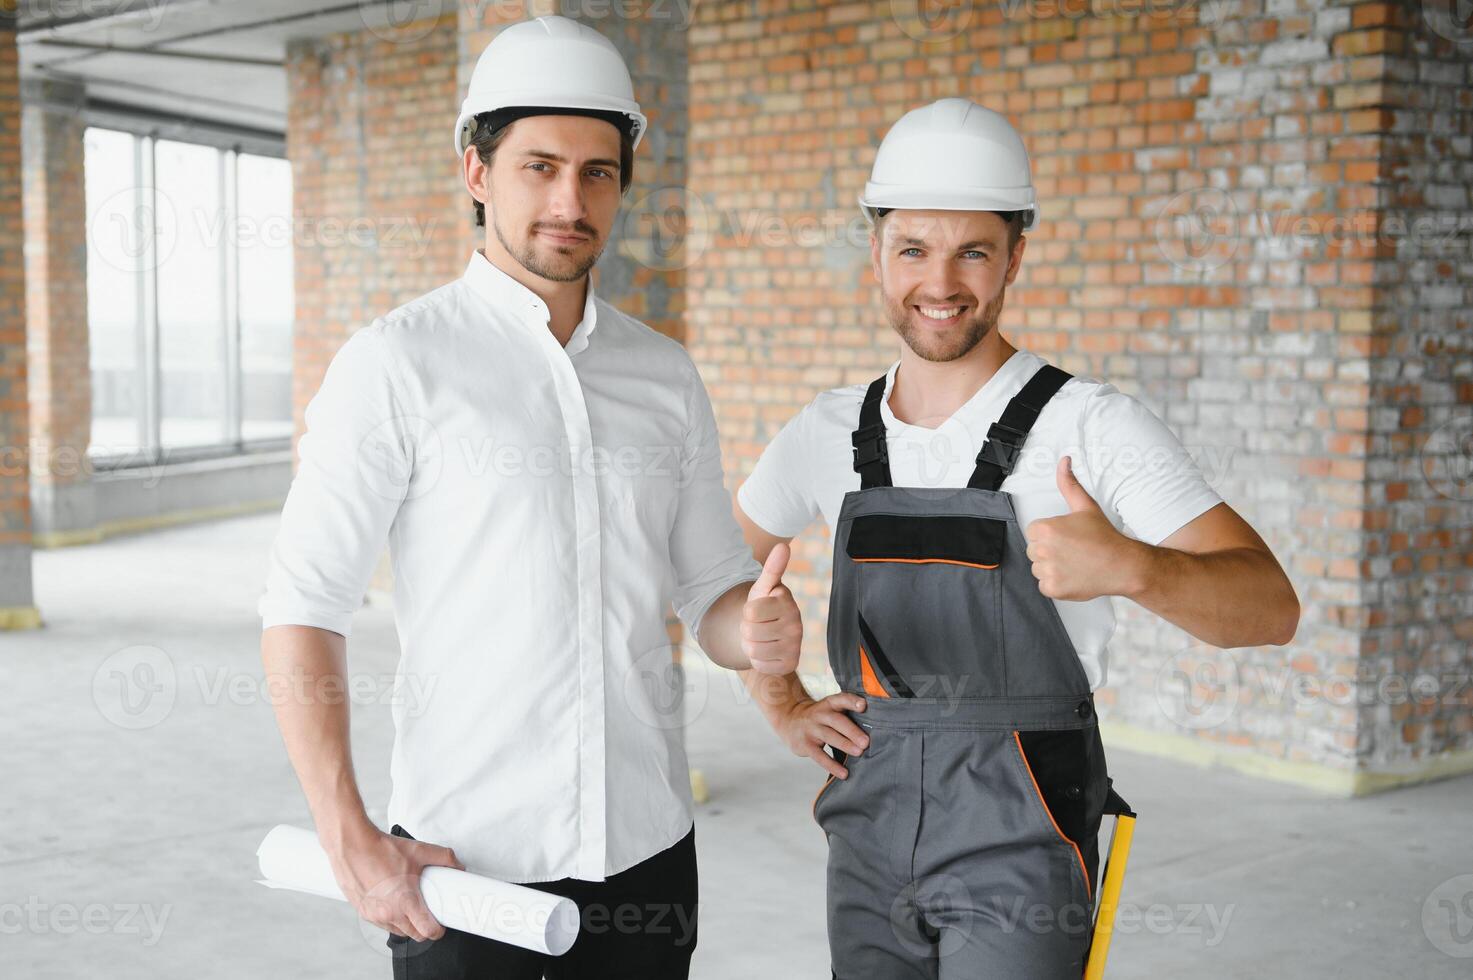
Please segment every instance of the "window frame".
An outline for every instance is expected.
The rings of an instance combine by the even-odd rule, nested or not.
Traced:
[[[92,419],[88,420],[89,446],[86,454],[93,471],[110,471],[279,451],[291,447],[292,435],[243,439],[243,377],[239,250],[233,236],[225,234],[220,252],[219,303],[223,322],[220,336],[225,405],[222,421],[228,436],[216,444],[179,447],[163,447],[161,336],[158,295],[157,243],[153,236],[144,236],[136,277],[134,336],[142,393],[136,418],[140,445],[132,450],[94,453],[91,444]],[[225,229],[234,227],[239,213],[239,167],[242,154],[286,160],[285,141],[281,135],[133,116],[105,111],[86,113],[83,131],[98,128],[132,136],[134,207],[142,213],[157,213],[156,150],[159,139],[214,147]]]

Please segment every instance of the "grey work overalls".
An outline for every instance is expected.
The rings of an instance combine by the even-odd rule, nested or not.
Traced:
[[[869,386],[852,440],[862,489],[845,494],[837,524],[827,640],[830,662],[841,690],[866,695],[867,710],[848,715],[865,728],[871,743],[862,755],[847,759],[848,780],[829,778],[814,800],[814,817],[828,836],[828,923],[833,975],[841,980],[908,978],[1055,980],[1081,977],[1091,937],[1101,815],[1127,809],[1110,784],[1087,677],[1052,600],[1039,592],[1009,494],[999,490],[1042,407],[1071,375],[1047,364],[1028,381],[991,428],[967,488],[892,487],[880,410],[885,377]]]

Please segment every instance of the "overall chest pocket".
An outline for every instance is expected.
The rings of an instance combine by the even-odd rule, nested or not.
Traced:
[[[893,696],[936,697],[987,696],[1005,693],[1000,579],[1007,540],[1007,521],[966,515],[929,516],[868,514],[853,519],[846,542],[846,554],[854,565],[860,635],[868,648],[862,652]]]

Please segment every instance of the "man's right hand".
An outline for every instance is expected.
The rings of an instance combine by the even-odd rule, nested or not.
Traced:
[[[338,885],[362,918],[381,928],[417,941],[440,939],[446,931],[425,904],[420,887],[420,875],[424,867],[434,865],[466,870],[451,849],[382,832],[374,825],[347,833],[330,845],[325,845]]]
[[[845,710],[864,711],[866,701],[858,695],[842,692],[818,700],[806,699],[796,702],[783,716],[777,726],[778,732],[795,755],[810,757],[829,773],[841,779],[847,778],[847,769],[824,750],[825,745],[833,745],[850,756],[860,756],[870,741],[865,731],[845,714]]]

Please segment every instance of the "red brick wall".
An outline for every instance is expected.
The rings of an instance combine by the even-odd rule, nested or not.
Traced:
[[[0,608],[31,605],[27,376],[25,349],[25,290],[23,252],[23,223],[20,172],[21,168],[20,109],[17,54],[13,22],[0,16],[0,269]]]
[[[1470,189],[1473,185],[1473,29],[1444,20],[1455,4],[1357,6],[1358,45],[1386,52],[1385,72],[1374,95],[1383,136],[1377,182],[1381,190],[1380,243],[1371,294],[1369,408],[1352,445],[1365,462],[1364,548],[1353,572],[1364,596],[1359,618],[1362,664],[1367,676],[1388,686],[1399,677],[1416,678],[1412,696],[1384,697],[1361,708],[1360,750],[1378,762],[1413,763],[1448,747],[1473,745],[1473,553],[1473,247],[1470,237]]]
[[[450,148],[456,96],[456,19],[452,14],[430,23],[417,22],[397,31],[365,31],[292,42],[287,61],[290,98],[287,128],[287,154],[292,166],[294,215],[302,229],[294,245],[296,299],[293,386],[297,435],[301,433],[303,409],[318,388],[330,358],[353,331],[397,306],[459,275],[468,257],[459,182]]]
[[[23,108],[24,210],[25,214],[30,423],[33,452],[32,464],[35,481],[59,485],[85,482],[91,477],[87,455],[92,419],[86,277],[86,240],[83,124],[80,113],[68,108],[81,102],[80,88],[47,84],[36,91],[41,98]]]
[[[1389,753],[1369,744],[1366,712],[1325,689],[1361,670],[1374,612],[1369,598],[1381,585],[1367,551],[1390,546],[1402,552],[1397,618],[1408,618],[1425,570],[1405,566],[1418,542],[1467,554],[1468,510],[1444,516],[1448,534],[1367,535],[1389,517],[1366,450],[1374,409],[1416,393],[1391,384],[1372,392],[1393,311],[1374,284],[1380,260],[1374,233],[1385,191],[1387,135],[1408,122],[1379,107],[1392,63],[1382,57],[1391,5],[1275,4],[1270,15],[1257,2],[1116,5],[1137,15],[1091,14],[1106,5],[953,5],[932,25],[897,19],[886,1],[799,8],[779,3],[697,5],[691,34],[690,189],[717,237],[689,270],[690,344],[716,399],[734,482],[740,482],[768,438],[820,389],[872,379],[897,354],[868,265],[866,234],[854,203],[885,129],[906,110],[942,96],[964,95],[1007,114],[1029,145],[1042,210],[1018,282],[1010,289],[1001,329],[1012,341],[1076,373],[1105,377],[1168,419],[1227,501],[1256,527],[1292,575],[1305,611],[1292,646],[1220,651],[1121,600],[1104,703],[1113,721],[1347,770],[1385,762]],[[829,543],[818,525],[799,540],[794,563],[809,625],[807,667],[821,669]],[[1413,734],[1425,751],[1473,747],[1463,720]],[[1467,601],[1447,602],[1439,635],[1468,637]],[[1448,411],[1469,401],[1467,375],[1438,390]],[[1403,622],[1379,642],[1431,652]],[[1181,679],[1196,678],[1195,697],[1221,689],[1205,714],[1185,702]],[[1441,124],[1467,136],[1467,50],[1463,51],[1461,114]],[[1201,246],[1197,215],[1214,213],[1226,225]],[[1439,588],[1467,583],[1444,557]],[[1309,697],[1283,691],[1298,678],[1319,686]],[[1466,194],[1449,206],[1468,217]],[[1455,275],[1449,262],[1423,274]],[[1419,7],[1395,7],[1408,23]]]

